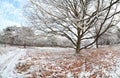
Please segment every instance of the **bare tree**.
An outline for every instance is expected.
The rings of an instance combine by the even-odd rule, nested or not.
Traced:
[[[98,47],[98,41],[101,35],[103,35],[105,33],[106,34],[110,32],[106,32],[112,27],[112,28],[117,27],[115,26],[119,23],[117,19],[116,21],[116,15],[118,18],[118,16],[120,12],[118,9],[119,5],[118,7],[119,1],[120,0],[117,0],[113,2],[113,0],[110,0],[109,3],[109,7],[106,3],[106,5],[104,5],[104,0],[98,0],[97,4],[98,2],[98,6],[95,8],[98,8],[98,11],[101,11],[101,8],[99,7],[104,7],[102,8],[106,7],[109,9],[105,10],[103,10],[105,11],[100,13],[102,14],[98,14],[100,15],[96,18],[98,19],[95,23],[94,25],[95,29],[95,36],[96,42],[95,40],[97,49]]]
[[[52,34],[64,36],[73,43],[75,50],[76,48],[76,53],[79,53],[80,50],[85,48],[89,48],[90,47],[96,42],[96,46],[97,44],[98,38],[108,30],[114,22],[114,18],[118,13],[119,15],[120,11],[117,10],[118,7],[116,7],[120,0],[28,0],[30,1],[29,5],[25,7],[25,14],[28,19],[33,26],[37,27],[42,31],[46,32],[48,34]],[[88,39],[94,39],[86,45],[84,46],[82,46],[83,41]],[[95,35],[94,33],[95,31]]]

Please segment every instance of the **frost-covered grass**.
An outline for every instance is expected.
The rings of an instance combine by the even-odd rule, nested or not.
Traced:
[[[24,49],[16,47],[15,47],[11,49],[7,50],[3,48],[3,50],[6,50],[5,54],[0,55],[0,71],[2,78],[119,78],[120,76],[120,48],[117,46],[113,47],[111,47],[105,48],[104,47],[97,49],[90,49],[82,50],[80,55],[75,55],[74,50],[70,48],[55,48],[41,47],[43,48],[35,47],[31,47]]]

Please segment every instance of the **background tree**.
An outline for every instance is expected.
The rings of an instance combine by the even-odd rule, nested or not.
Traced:
[[[104,34],[114,23],[114,17],[120,13],[117,6],[120,0],[29,0],[29,4],[25,7],[25,14],[31,24],[32,25],[36,27],[40,30],[48,34],[51,34],[64,36],[73,43],[75,50],[76,48],[76,53],[80,53],[78,52],[82,49],[91,47],[96,41],[96,46],[100,36]],[[90,39],[91,41],[87,43],[89,44],[83,46],[84,41]],[[95,31],[95,35],[94,33]]]

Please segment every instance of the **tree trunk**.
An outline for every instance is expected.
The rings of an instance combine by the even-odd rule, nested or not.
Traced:
[[[81,42],[80,29],[78,27],[78,33],[77,44],[76,49],[76,53],[79,53],[80,52]]]
[[[97,33],[95,34],[97,34],[96,37],[96,42],[95,40],[96,48],[100,47],[98,45],[98,41],[99,37]]]
[[[99,48],[98,43],[98,37],[96,40],[96,48]]]
[[[80,51],[80,42],[77,43],[76,51],[77,55]]]

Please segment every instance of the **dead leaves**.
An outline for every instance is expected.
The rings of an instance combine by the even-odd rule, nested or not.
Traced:
[[[20,73],[25,72],[29,69],[30,69],[31,66],[34,65],[33,63],[29,62],[24,62],[26,63],[19,62],[16,66],[17,71]]]
[[[120,53],[113,52],[115,51],[108,48],[103,48],[98,49],[88,49],[80,52],[85,56],[74,56],[74,54],[73,52],[69,53],[71,52],[66,53],[62,52],[57,53],[57,52],[35,53],[29,53],[29,56],[23,57],[26,59],[20,59],[26,61],[24,65],[18,64],[17,63],[16,68],[19,73],[23,72],[27,72],[32,70],[27,70],[32,66],[35,71],[28,74],[32,74],[32,78],[64,78],[68,78],[68,73],[72,73],[73,77],[76,78],[81,78],[79,77],[82,71],[83,72],[88,72],[90,73],[89,78],[94,78],[107,76],[106,75],[104,71],[103,73],[103,68],[104,70],[105,71],[109,71],[113,70],[112,66],[114,66],[116,62],[116,61],[113,60],[114,56],[118,55],[119,54],[120,56]],[[38,66],[38,68],[34,68],[37,66]],[[37,70],[41,70],[42,71],[37,71]],[[84,77],[87,78],[89,77]],[[29,61],[28,59],[29,57]],[[39,76],[38,74],[39,72]]]

